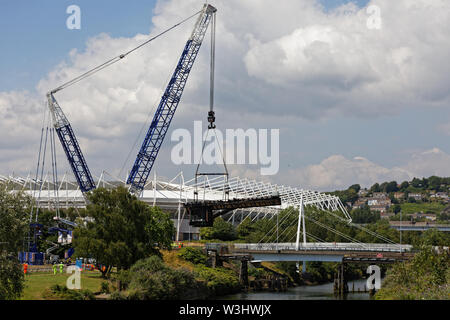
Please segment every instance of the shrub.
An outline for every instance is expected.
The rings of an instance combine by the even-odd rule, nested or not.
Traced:
[[[207,261],[207,255],[203,253],[201,249],[195,248],[185,247],[187,248],[183,248],[179,251],[178,256],[185,260],[194,264],[205,264]]]
[[[192,291],[196,289],[197,285],[193,274],[186,270],[176,270],[166,266],[162,260],[158,256],[153,256],[143,260],[139,260],[130,270],[131,278],[129,288],[130,288],[128,298],[132,300],[160,300],[187,299],[192,295]]]
[[[99,290],[103,293],[108,294],[110,293],[109,283],[104,281],[104,282],[101,283],[101,290]]]
[[[238,277],[234,274],[232,270],[227,269],[219,267],[220,268],[210,268],[200,265],[196,268],[195,272],[199,280],[203,280],[205,282],[208,289],[212,294],[217,295],[221,295],[226,294],[233,293],[239,290],[240,286]]]
[[[70,290],[65,286],[61,286],[56,284],[52,286],[44,292],[43,297],[48,299],[59,300],[95,300],[95,296],[91,291],[86,289],[84,290]]]

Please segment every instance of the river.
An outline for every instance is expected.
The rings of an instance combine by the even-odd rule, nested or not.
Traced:
[[[221,300],[337,300],[340,298],[333,295],[333,283],[310,286],[301,286],[290,288],[284,292],[257,292],[239,293],[220,297]],[[370,300],[369,293],[348,293],[345,298],[347,300]],[[362,292],[366,284],[366,280],[357,280],[348,282],[350,292],[354,283],[355,292],[359,288]]]

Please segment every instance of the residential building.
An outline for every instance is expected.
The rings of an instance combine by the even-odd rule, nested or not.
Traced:
[[[395,192],[394,194],[394,198],[398,200],[401,199],[403,199],[405,197],[405,193],[403,192]]]
[[[369,192],[365,187],[364,189],[360,189],[358,193],[359,198],[360,197],[363,197],[367,195]]]
[[[418,201],[422,200],[423,196],[422,194],[418,193],[409,193],[408,196],[408,198],[412,198],[416,200],[417,201]]]
[[[439,199],[447,200],[449,197],[447,193],[443,192],[438,192],[430,196],[430,198]]]
[[[388,195],[386,193],[382,192],[374,192],[372,196],[374,198],[379,199],[383,199],[388,198]]]
[[[368,198],[367,202],[368,204],[371,208],[374,206],[383,206],[389,208],[391,205],[391,200],[388,198]]]

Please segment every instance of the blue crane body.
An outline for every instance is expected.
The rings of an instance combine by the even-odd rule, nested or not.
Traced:
[[[70,124],[55,98],[54,97],[52,92],[47,94],[48,103],[53,119],[53,123],[59,139],[64,150],[67,158],[74,174],[81,191],[84,193],[88,192],[96,187],[82,152],[72,128]]]
[[[200,48],[209,25],[217,10],[213,6],[205,4],[197,21],[191,36],[187,42],[171,79],[164,93],[134,164],[127,181],[130,186],[130,192],[136,194],[142,191],[156,158],[180,100],[189,75]],[[122,59],[127,55],[180,24],[179,23],[130,51],[112,59],[59,87],[47,94],[48,104],[53,120],[53,124],[72,170],[82,193],[86,193],[96,188],[95,184],[73,130],[63,111],[54,97],[55,93],[77,82]]]
[[[196,24],[191,36],[187,42],[174,72],[162,97],[134,164],[126,183],[130,185],[130,192],[135,194],[139,193],[143,190],[159,151],[181,98],[184,89],[189,75],[201,46],[209,24],[211,21],[216,10],[213,6],[205,4],[202,12]]]

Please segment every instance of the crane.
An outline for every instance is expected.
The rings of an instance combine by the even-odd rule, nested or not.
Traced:
[[[67,118],[56,100],[54,96],[54,91],[52,91],[47,94],[48,105],[53,119],[53,124],[70,165],[81,191],[84,193],[88,192],[96,187],[93,179],[75,135],[71,126]]]
[[[201,46],[210,22],[212,21],[212,35],[214,35],[215,29],[215,14],[217,9],[209,4],[205,4],[197,21],[193,31],[185,46],[176,68],[161,99],[156,112],[154,116],[128,178],[126,183],[130,185],[129,191],[134,194],[140,194],[144,188],[147,180],[157,156],[181,98],[184,89],[189,75]]]

